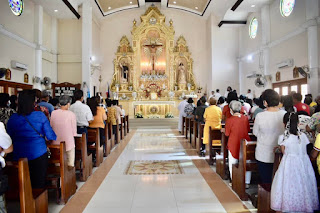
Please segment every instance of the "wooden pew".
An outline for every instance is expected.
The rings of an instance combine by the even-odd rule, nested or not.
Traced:
[[[126,121],[127,134],[128,132],[129,134],[129,115],[125,115]]]
[[[106,123],[107,126],[106,126],[108,130],[108,138],[111,142],[111,143],[110,147],[111,145],[110,151],[115,145],[115,134],[114,136],[113,131],[112,124],[110,123]]]
[[[198,134],[198,123],[194,118],[193,121],[193,126],[192,131],[193,129],[192,136],[192,137],[190,136],[192,148],[194,148],[195,150],[196,146],[196,142]]]
[[[185,117],[185,138],[188,139],[188,132],[190,129],[190,122],[191,118]]]
[[[68,167],[67,160],[67,155],[66,151],[65,142],[61,142],[60,145],[48,145],[49,150],[50,148],[51,155],[49,159],[48,172],[47,180],[51,183],[47,186],[49,190],[50,189],[55,189],[57,197],[57,203],[62,204],[66,204],[69,199],[76,191],[76,179],[75,168]]]
[[[216,159],[216,170],[217,174],[219,174],[222,179],[227,180],[229,177],[228,169],[227,165],[228,153],[227,145],[228,141],[228,137],[226,136],[224,130],[221,134],[221,157]],[[223,123],[222,128],[223,129],[225,129],[225,125]]]
[[[124,119],[125,118],[121,117],[120,132],[120,139],[123,140],[124,138],[124,130],[125,132],[124,127]]]
[[[17,162],[7,162],[4,172],[8,175],[9,181],[9,191],[6,192],[6,199],[8,200],[12,199],[16,200],[20,200],[20,213],[48,213],[48,193],[46,189],[32,189],[29,170],[28,161],[26,158],[22,158]]]
[[[104,153],[103,156],[106,157],[111,153],[112,145],[112,134],[110,137],[109,133],[110,135],[109,130],[109,125],[107,122],[105,125],[104,131],[105,129],[105,143],[104,141],[105,146],[102,148],[104,149],[103,152]],[[111,127],[112,129],[112,126]]]
[[[270,212],[275,212],[270,208],[271,204],[271,193],[270,195],[271,189],[271,184],[259,184],[258,187],[258,211],[259,213]],[[273,178],[280,164],[283,154],[280,152],[276,152],[275,154],[275,158],[273,168]]]
[[[221,140],[222,134],[220,129],[212,129],[210,126],[209,129],[209,141],[208,146],[209,154],[208,152],[209,157],[208,161],[209,165],[213,165],[216,159],[216,151],[221,151],[221,143],[214,144],[213,145],[212,140]]]
[[[192,140],[194,131],[194,127],[195,119],[193,116],[190,120],[189,127],[189,140],[190,144],[192,144]]]
[[[115,134],[116,143],[120,143],[121,140],[120,135],[121,134],[118,120],[117,119],[116,126],[117,126]]]
[[[76,136],[75,139],[75,153],[76,151],[75,164],[76,170],[80,171],[80,181],[81,181],[85,182],[92,173],[92,154],[90,154],[88,155],[87,149],[86,134],[84,133],[80,136]]]
[[[101,146],[100,139],[100,135],[99,128],[88,128],[88,150],[93,153],[95,153],[96,161],[95,160],[94,166],[97,167],[103,162],[103,146]]]
[[[245,181],[245,177],[246,171],[257,171],[257,163],[255,159],[255,154],[256,142],[249,142],[245,139],[241,141],[240,146],[239,159],[239,163],[237,164],[233,164],[232,169],[232,189],[237,193],[241,200],[248,200],[248,196],[245,191],[246,187]]]
[[[204,128],[205,124],[199,124],[198,133],[198,139],[196,143],[196,149],[198,154],[202,153],[200,152],[202,144],[203,144],[203,136]]]
[[[123,118],[124,134],[125,137],[127,134],[127,119],[126,121],[127,117],[126,114]]]
[[[186,117],[182,117],[182,125],[181,123],[182,127],[181,135],[184,135],[185,130],[184,127],[185,129]]]

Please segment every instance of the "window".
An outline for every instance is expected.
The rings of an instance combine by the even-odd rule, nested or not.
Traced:
[[[14,15],[19,16],[22,14],[24,5],[23,0],[8,0],[10,8]]]
[[[256,38],[257,34],[258,26],[258,22],[257,18],[253,17],[255,18],[252,18],[252,19],[249,26],[249,35],[251,39],[252,39]]]
[[[280,12],[283,17],[289,17],[292,12],[294,8],[295,4],[295,0],[281,0],[280,3]]]
[[[309,93],[308,88],[307,79],[305,78],[296,80],[281,82],[277,83],[273,83],[273,89],[281,96],[290,94],[292,92],[297,92],[302,94],[304,100],[305,95]]]

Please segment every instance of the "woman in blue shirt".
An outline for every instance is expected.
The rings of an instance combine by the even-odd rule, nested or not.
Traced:
[[[49,121],[43,112],[34,111],[35,101],[35,92],[31,90],[25,90],[19,93],[18,102],[18,113],[12,115],[9,120],[7,125],[8,133],[12,138],[14,150],[13,153],[14,159],[17,160],[20,158],[28,158],[31,183],[33,188],[44,188],[48,163],[48,157],[45,137],[48,140],[56,140],[56,135],[52,129]]]

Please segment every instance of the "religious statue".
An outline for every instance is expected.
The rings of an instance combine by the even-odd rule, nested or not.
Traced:
[[[186,76],[184,64],[182,62],[179,64],[178,71],[178,84],[184,84],[188,83],[186,81]]]
[[[123,83],[127,83],[129,78],[128,79],[129,75],[129,69],[128,65],[124,62],[119,64],[121,65],[120,66],[122,70],[121,71],[121,82]]]

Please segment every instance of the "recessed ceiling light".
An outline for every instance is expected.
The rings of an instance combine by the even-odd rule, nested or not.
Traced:
[[[195,7],[196,10],[198,10],[198,7]]]
[[[112,7],[108,7],[108,10],[112,9],[110,8]]]
[[[175,4],[176,4],[176,1],[172,2]]]
[[[256,6],[255,5],[251,5],[252,8]]]
[[[58,10],[54,10],[54,12],[58,12]]]
[[[128,2],[131,4],[132,4],[132,1]]]

